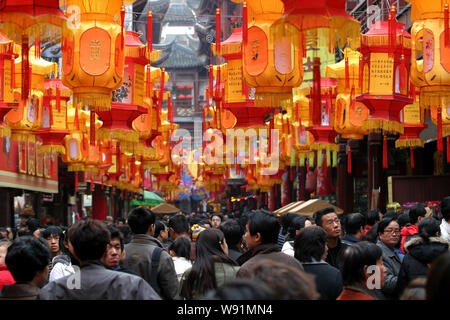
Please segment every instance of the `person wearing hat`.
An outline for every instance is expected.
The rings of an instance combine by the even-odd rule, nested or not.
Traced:
[[[193,242],[196,242],[197,239],[199,234],[206,229],[197,224],[194,224],[191,228],[191,237]]]

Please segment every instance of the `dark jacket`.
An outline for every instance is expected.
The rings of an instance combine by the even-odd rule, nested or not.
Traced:
[[[341,241],[341,242],[347,245],[351,245],[350,246],[361,241],[360,239],[355,237],[356,236],[349,234],[345,234]]]
[[[235,261],[242,255],[242,253],[237,246],[233,246],[228,248],[228,256]]]
[[[135,272],[150,284],[151,282],[151,274],[152,270],[151,265],[152,254],[155,247],[163,248],[162,243],[157,239],[151,236],[143,234],[136,234],[130,243],[125,246],[126,257],[124,262],[123,267]],[[157,280],[159,288],[154,288],[157,293],[164,299],[173,299],[177,298],[177,293],[179,285],[177,276],[171,256],[164,249],[161,253],[160,260],[157,272]]]
[[[305,272],[315,275],[315,280],[317,291],[319,292],[321,300],[336,300],[341,293],[343,289],[342,277],[341,272],[324,261],[318,262],[303,262],[302,264]]]
[[[263,244],[250,249],[239,257],[237,262],[241,267],[238,272],[237,275],[238,278],[246,278],[250,277],[250,269],[255,265],[263,260],[267,259],[286,264],[295,268],[299,269],[300,271],[304,271],[302,264],[296,259],[288,255],[281,252],[277,244]]]
[[[397,284],[398,276],[402,262],[401,257],[392,249],[387,246],[380,240],[378,240],[377,244],[382,250],[382,257],[383,263],[386,269],[386,274],[384,287],[379,291],[383,299],[391,300],[393,299],[397,299],[398,295],[397,288]]]
[[[45,300],[161,300],[159,296],[147,282],[140,277],[125,273],[107,269],[101,262],[97,261],[89,261],[85,264],[81,266],[79,273],[79,283],[77,283],[77,274],[63,277],[49,283],[42,288],[40,294],[40,299]]]
[[[437,257],[449,250],[449,242],[438,237],[431,237],[427,243],[422,237],[414,237],[405,244],[405,250],[408,252],[405,256],[400,269],[397,282],[397,289],[399,294],[401,294],[408,284],[413,280],[419,277],[427,277],[429,266]]]
[[[39,299],[39,288],[25,283],[18,283],[11,285],[5,285],[0,293],[0,300],[35,300]]]
[[[341,260],[340,256],[344,250],[349,246],[338,239],[338,243],[336,247],[332,248],[328,248],[328,253],[326,258],[325,261],[332,266],[338,269],[340,269]]]
[[[401,253],[405,253],[404,247],[405,243],[409,241],[412,237],[418,234],[418,227],[417,225],[413,225],[409,224],[402,228],[401,233],[401,241],[400,250],[403,252]]]

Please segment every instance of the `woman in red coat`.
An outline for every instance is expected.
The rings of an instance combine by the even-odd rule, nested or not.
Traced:
[[[344,285],[344,289],[337,300],[378,300],[374,290],[383,288],[386,270],[383,265],[381,249],[376,245],[366,241],[362,241],[346,248],[343,253],[341,271]]]
[[[0,291],[1,291],[4,285],[10,285],[15,283],[15,281],[9,270],[7,268],[5,261],[7,250],[10,244],[10,242],[6,240],[0,240]]]

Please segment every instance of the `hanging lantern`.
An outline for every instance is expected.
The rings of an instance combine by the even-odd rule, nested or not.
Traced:
[[[450,49],[449,6],[447,1],[435,0],[426,1],[408,0],[412,6],[412,12],[414,19],[414,23],[411,30],[412,34],[412,50],[411,79],[414,84],[420,91],[420,103],[423,108],[430,109],[435,119],[439,118],[437,115],[440,109],[441,116],[449,112],[448,107],[450,104]],[[437,133],[437,150],[443,153],[443,148],[442,137],[446,135],[445,131],[449,134],[450,129],[444,129],[444,122],[435,121],[438,127]],[[442,120],[448,119],[443,116]]]
[[[289,28],[290,34],[277,37],[272,36],[271,29],[274,22],[279,19],[284,11],[284,7],[281,0],[266,1],[255,0],[251,0],[246,2],[247,14],[244,14],[243,20],[249,22],[244,24],[243,37],[243,75],[246,85],[251,88],[255,88],[255,107],[277,108],[291,106],[293,101],[292,92],[293,88],[300,86],[303,76],[303,67],[301,61],[303,50],[303,45],[300,40],[301,36],[300,32],[293,27]],[[292,39],[297,40],[298,46],[291,46]]]
[[[391,12],[389,16],[389,21],[379,21],[375,22],[367,33],[361,36],[361,51],[362,57],[359,76],[362,81],[362,94],[356,97],[356,101],[361,102],[369,108],[370,112],[369,118],[363,122],[363,130],[378,131],[382,130],[386,132],[395,133],[404,133],[403,126],[400,120],[400,112],[404,106],[413,102],[409,95],[409,75],[411,52],[411,47],[410,34],[404,30],[404,25],[396,21],[396,13],[395,6],[392,6]]]
[[[50,152],[66,153],[63,143],[64,136],[70,132],[67,128],[67,104],[71,95],[71,91],[61,83],[61,79],[45,79],[44,90],[43,104],[41,116],[41,127],[36,132],[42,139],[42,144],[39,148],[39,153]]]
[[[122,152],[135,153],[134,147],[139,140],[139,133],[133,130],[132,123],[136,118],[147,111],[144,105],[144,98],[146,94],[145,77],[145,67],[149,62],[146,56],[146,51],[147,47],[140,41],[138,33],[130,31],[126,31],[125,50],[125,61],[124,80],[122,86],[112,92],[112,101],[110,110],[98,110],[97,113],[103,121],[103,125],[96,133],[97,139],[105,139],[110,138],[117,139],[121,144]]]
[[[43,99],[45,87],[45,78],[54,77],[57,73],[58,68],[56,63],[52,63],[40,58],[36,58],[34,54],[34,46],[30,51],[29,62],[30,66],[29,71],[32,73],[28,77],[30,81],[30,95],[24,100],[17,98],[22,89],[16,89],[16,97],[19,101],[18,107],[8,112],[6,116],[6,122],[11,129],[13,141],[25,141],[28,135],[34,134],[34,131],[39,129],[41,125],[41,119],[43,104]],[[15,62],[16,66],[15,80],[16,84],[15,87],[20,88],[20,84],[24,81],[26,77],[22,75],[23,57],[18,57]]]
[[[14,59],[18,56],[14,51],[14,42],[7,37],[4,33],[0,31],[0,87],[0,136],[11,137],[11,130],[4,122],[4,117],[11,109],[19,107],[17,103],[14,99],[14,94],[13,89],[15,85],[14,81],[15,71],[15,66]]]
[[[338,79],[337,88],[336,107],[334,127],[337,133],[341,134],[341,137],[347,139],[363,139],[365,135],[369,134],[369,130],[364,130],[362,127],[363,122],[369,117],[369,110],[363,103],[355,101],[356,96],[361,94],[361,88],[359,85],[359,64],[361,56],[359,52],[351,50],[350,48],[344,48],[344,59],[339,63],[327,66],[325,74]]]
[[[59,0],[49,0],[45,1],[37,0],[2,0],[0,7],[0,27],[8,36],[12,40],[21,44],[21,54],[23,61],[21,65],[21,69],[23,76],[23,81],[19,82],[21,86],[21,100],[25,101],[29,98],[31,85],[30,80],[30,71],[29,52],[30,44],[34,42],[36,60],[40,58],[41,41],[52,41],[60,37],[61,33],[61,28],[66,20],[65,16],[59,8]]]
[[[332,78],[320,78],[320,58],[314,58],[314,78],[312,87],[310,89],[310,98],[311,102],[310,113],[310,126],[306,129],[313,135],[314,140],[311,144],[311,150],[319,150],[318,154],[322,152],[322,150],[333,151],[338,151],[338,146],[335,141],[337,133],[334,129],[334,106],[336,95],[337,80]]]
[[[69,172],[76,171],[82,171],[84,168],[84,163],[87,158],[89,152],[88,147],[86,124],[89,118],[89,113],[72,106],[69,102],[67,112],[67,126],[70,132],[64,138],[64,144],[67,151],[61,154],[63,162],[67,163]]]

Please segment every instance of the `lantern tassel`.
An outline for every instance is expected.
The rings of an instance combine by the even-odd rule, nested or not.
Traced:
[[[383,169],[387,169],[388,167],[388,156],[387,151],[388,153],[387,144],[387,135],[384,135],[383,140]]]
[[[450,42],[450,36],[449,17],[449,6],[447,2],[444,7],[444,28],[445,36],[444,34],[445,40],[445,47],[448,47]]]
[[[443,147],[442,124],[442,111],[441,107],[438,107],[437,110],[437,151],[441,153],[443,152]]]
[[[147,45],[149,54],[149,58],[152,51],[153,39],[153,33],[152,16],[152,12],[150,9],[147,13]]]
[[[349,61],[348,57],[345,57],[345,85],[346,89],[350,88],[350,80],[349,76],[350,78],[349,71]]]
[[[75,178],[75,191],[79,190],[78,189],[78,172],[74,172]]]
[[[95,112],[96,111],[92,110],[90,112],[90,144],[94,146],[95,146],[96,141],[95,136]]]
[[[363,85],[364,67],[362,55],[359,59],[359,87],[362,91],[363,89]]]
[[[15,89],[15,60],[13,57],[11,60],[11,89]]]
[[[311,111],[312,113],[312,119],[313,125],[320,125],[321,123],[321,96],[320,73],[320,60],[319,56],[314,58],[313,73],[313,85],[312,89],[313,95],[312,99],[313,107]]]
[[[447,142],[447,163],[450,163],[450,136],[447,136],[446,140]]]
[[[411,168],[415,168],[414,155],[414,150],[411,146],[410,149],[410,156]]]
[[[352,163],[351,148],[350,144],[348,144],[347,149],[348,150],[347,157],[347,171],[350,175],[352,172]]]
[[[216,11],[216,50],[216,54],[219,58],[220,56],[220,52],[221,46],[220,48],[221,42],[221,12],[220,8],[217,8]]]
[[[248,35],[248,14],[247,5],[246,1],[243,2],[242,13],[242,19],[243,39],[243,46],[245,47],[246,43],[247,45]]]
[[[58,84],[56,87],[56,108],[58,113],[62,112],[61,111],[61,96],[59,86]]]
[[[74,124],[75,128],[78,130],[80,130],[79,122],[78,107],[76,104],[75,109]]]
[[[22,60],[22,101],[26,101],[29,95],[30,85],[30,76],[29,53],[28,38],[25,36],[23,40],[21,48]]]
[[[94,189],[94,182],[92,177],[91,176],[90,186],[90,190],[93,191]]]

